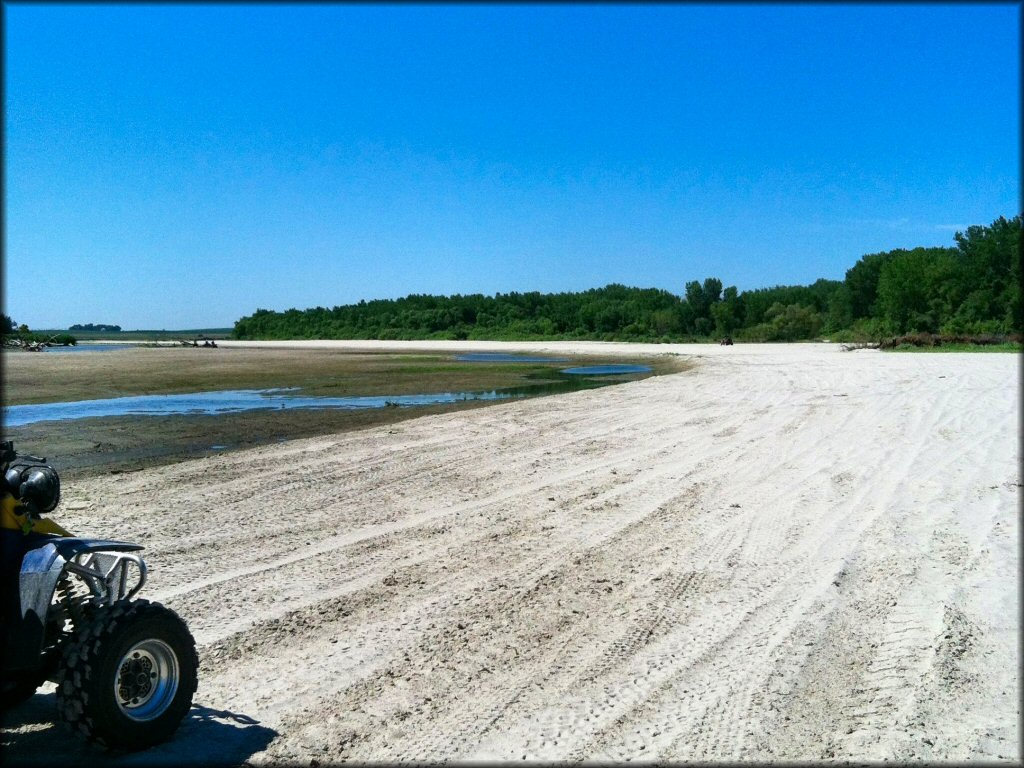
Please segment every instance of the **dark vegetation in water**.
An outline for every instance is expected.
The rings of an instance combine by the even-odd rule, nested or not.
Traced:
[[[666,290],[613,285],[576,293],[542,294],[538,292],[455,296],[412,295],[402,299],[365,301],[350,305],[279,312],[262,309],[235,322],[234,339],[480,339],[513,340],[581,339],[678,342],[729,336],[741,341],[795,341],[829,336],[836,341],[875,340],[906,333],[1009,334],[1023,331],[1020,276],[1021,216],[1008,220],[1001,217],[988,226],[972,226],[954,236],[955,247],[920,247],[865,255],[847,271],[844,280],[820,279],[809,285],[778,286],[740,292],[715,277],[686,283],[681,297]]]

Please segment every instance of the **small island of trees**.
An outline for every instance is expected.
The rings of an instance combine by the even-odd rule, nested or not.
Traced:
[[[121,326],[117,325],[103,324],[95,324],[89,323],[87,324],[75,324],[70,326],[68,330],[73,331],[102,332],[121,332]]]

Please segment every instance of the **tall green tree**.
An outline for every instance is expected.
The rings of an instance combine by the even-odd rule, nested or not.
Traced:
[[[714,320],[716,334],[720,336],[731,336],[742,324],[744,311],[743,302],[735,286],[726,287],[721,301],[712,304],[711,310]]]
[[[950,330],[971,331],[989,330],[1020,333],[1022,329],[1021,300],[1021,257],[1022,219],[1020,215],[1008,220],[1001,216],[988,226],[971,226],[964,232],[957,232],[954,238],[960,254],[960,306],[949,324]]]
[[[882,266],[877,289],[877,314],[892,333],[918,332],[937,332],[942,323],[951,316],[954,308],[959,270],[953,250],[942,248],[917,248],[896,253]]]
[[[895,252],[883,252],[863,256],[845,273],[845,283],[849,293],[850,302],[853,319],[865,318],[874,316],[875,304],[882,267],[892,258]]]
[[[695,319],[708,316],[709,304],[702,286],[699,281],[694,280],[685,284],[685,300],[692,312],[693,319]]]
[[[702,284],[697,281],[688,282],[685,286],[685,300],[690,309],[689,313],[692,317],[685,330],[700,336],[709,336],[716,325],[712,313],[712,307],[721,300],[722,282],[716,277],[707,277]]]
[[[702,287],[704,298],[709,308],[716,303],[721,300],[721,296],[723,285],[720,279],[713,277],[709,277],[704,280]]]
[[[793,304],[786,306],[776,302],[765,315],[769,325],[768,340],[779,341],[794,341],[813,338],[818,334],[822,326],[822,316],[810,307],[797,304]]]

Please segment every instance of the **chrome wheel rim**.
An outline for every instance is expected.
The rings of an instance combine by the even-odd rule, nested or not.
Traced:
[[[158,639],[146,639],[132,646],[119,661],[114,687],[115,698],[122,713],[135,721],[148,721],[160,716],[170,705],[177,691],[180,675],[178,660],[170,646]]]

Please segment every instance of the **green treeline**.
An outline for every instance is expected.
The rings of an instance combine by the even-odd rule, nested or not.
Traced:
[[[89,323],[85,324],[75,324],[70,326],[68,330],[73,331],[104,332],[119,332],[122,330],[120,325],[98,324]]]
[[[634,288],[616,284],[581,292],[549,294],[534,292],[443,296],[411,295],[402,299],[363,301],[353,305],[278,312],[262,309],[237,321],[231,334],[238,339],[484,339],[488,340],[565,339],[660,341],[704,340],[722,335],[750,341],[793,341],[829,336],[837,340],[873,339],[914,332],[953,334],[1018,334],[1023,330],[1020,279],[1021,216],[1008,220],[1001,217],[989,226],[973,226],[955,235],[956,247],[900,249],[863,256],[840,281],[820,279],[808,286],[779,286],[740,292],[715,277],[685,283],[683,297],[664,290]]]

